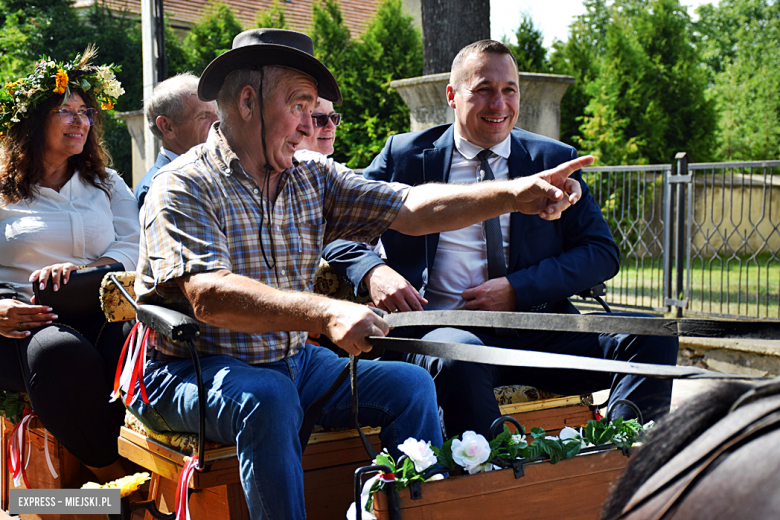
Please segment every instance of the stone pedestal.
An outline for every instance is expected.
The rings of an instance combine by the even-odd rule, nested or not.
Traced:
[[[520,107],[516,126],[523,129],[555,139],[560,138],[560,102],[569,85],[577,81],[574,77],[550,74],[520,73],[519,78]],[[441,73],[421,77],[397,80],[390,83],[391,87],[396,88],[410,109],[411,131],[419,131],[436,125],[455,122],[454,110],[448,106],[446,98],[446,87],[449,82],[450,73]]]

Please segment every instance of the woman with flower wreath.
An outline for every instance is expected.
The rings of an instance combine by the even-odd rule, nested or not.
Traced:
[[[56,63],[47,58],[37,62],[33,73],[4,86],[0,96],[0,280],[0,389],[28,392],[33,409],[43,426],[103,482],[126,475],[119,463],[117,439],[124,412],[121,402],[108,403],[113,375],[128,327],[124,324],[84,319],[62,323],[58,320],[57,309],[35,304],[31,282],[59,290],[79,268],[121,262],[126,270],[136,269],[140,229],[135,198],[118,174],[107,167],[111,159],[102,142],[103,109],[112,108],[117,96],[123,93],[112,66],[97,67],[89,64],[96,51],[90,48],[71,62]]]

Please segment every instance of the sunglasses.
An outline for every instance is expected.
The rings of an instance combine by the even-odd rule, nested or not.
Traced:
[[[60,120],[63,124],[69,125],[73,124],[76,116],[78,116],[83,123],[92,126],[94,122],[97,112],[95,108],[90,108],[74,112],[66,108],[62,108],[60,109],[54,109],[50,111],[53,113],[58,113]]]
[[[312,117],[315,127],[324,127],[328,125],[328,121],[329,119],[333,122],[334,126],[339,126],[341,119],[342,115],[338,113],[333,113],[331,114],[324,114],[312,115]]]

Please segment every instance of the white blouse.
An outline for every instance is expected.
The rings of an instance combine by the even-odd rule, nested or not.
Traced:
[[[0,281],[14,284],[18,292],[29,302],[33,294],[29,276],[33,271],[56,263],[71,262],[77,265],[90,263],[102,257],[109,257],[123,264],[126,270],[134,270],[138,259],[140,232],[137,201],[125,183],[114,170],[107,169],[110,183],[110,197],[100,189],[84,183],[77,171],[60,191],[38,186],[38,194],[33,201],[25,200],[6,205],[0,204]]]

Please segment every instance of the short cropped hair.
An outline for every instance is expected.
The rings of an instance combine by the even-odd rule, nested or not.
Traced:
[[[197,96],[199,78],[192,73],[184,72],[159,83],[154,89],[151,98],[146,102],[145,113],[148,126],[155,137],[162,140],[163,136],[156,123],[157,117],[164,116],[174,120],[180,123],[184,122],[185,116],[186,100],[188,96]]]
[[[451,69],[450,84],[457,92],[463,79],[462,69],[464,61],[472,54],[490,53],[495,54],[505,54],[511,56],[514,63],[517,69],[517,63],[511,50],[507,45],[498,41],[488,39],[475,42],[461,49],[455,57],[452,63]]]

